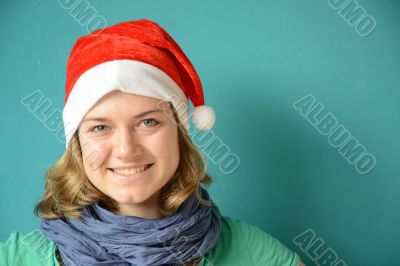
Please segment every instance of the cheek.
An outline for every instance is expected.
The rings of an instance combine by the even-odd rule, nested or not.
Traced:
[[[106,152],[107,150],[106,145],[102,145],[101,143],[93,141],[86,141],[84,145],[81,147],[82,151],[83,164],[86,172],[91,172],[95,171],[102,165],[106,158]]]
[[[156,140],[151,142],[152,152],[163,166],[166,171],[170,171],[174,172],[179,163],[179,150],[178,137],[176,134],[169,132],[160,137]]]

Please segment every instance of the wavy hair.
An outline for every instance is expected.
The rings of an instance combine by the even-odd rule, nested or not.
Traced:
[[[45,189],[42,198],[36,205],[34,209],[34,214],[43,219],[58,219],[64,217],[79,218],[82,214],[82,208],[98,202],[112,212],[118,212],[118,207],[117,202],[97,189],[89,180],[84,170],[80,143],[77,130],[70,142],[67,150],[55,164],[46,171],[45,178]],[[200,203],[208,206],[212,206],[212,202],[206,200],[201,197],[199,188],[201,183],[209,186],[213,181],[211,177],[206,173],[207,163],[202,152],[192,141],[186,130],[181,123],[172,104],[170,104],[176,122],[178,126],[178,132],[180,159],[178,167],[176,172],[161,190],[160,197],[161,214],[167,216],[175,213],[184,201],[194,192]]]

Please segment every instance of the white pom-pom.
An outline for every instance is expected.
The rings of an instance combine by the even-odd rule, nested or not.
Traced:
[[[208,130],[212,128],[215,122],[215,113],[214,111],[211,107],[204,105],[200,106],[198,106],[194,108],[192,115],[192,120],[196,127],[200,130]]]

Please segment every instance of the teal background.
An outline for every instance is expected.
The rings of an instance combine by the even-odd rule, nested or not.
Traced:
[[[224,175],[216,164],[209,161],[209,172],[216,180],[209,190],[214,200],[224,214],[258,226],[298,253],[307,265],[319,265],[294,243],[292,239],[310,229],[348,265],[400,265],[400,192],[399,140],[400,122],[400,49],[400,2],[395,0],[359,0],[360,5],[376,20],[376,28],[369,36],[362,37],[325,1],[310,0],[294,1],[285,0],[267,1],[116,1],[88,1],[110,25],[123,21],[144,18],[155,20],[173,36],[194,64],[203,83],[206,103],[215,109],[217,116],[214,132],[240,159],[240,166],[232,175]],[[12,230],[27,232],[38,227],[40,221],[33,216],[33,207],[40,197],[44,187],[44,173],[64,152],[64,146],[38,118],[20,103],[21,99],[36,90],[40,90],[46,98],[52,101],[51,110],[62,110],[64,98],[65,65],[75,39],[88,33],[57,1],[31,0],[2,1],[0,3],[0,78],[1,82],[0,99],[1,126],[0,151],[0,240],[5,241]],[[314,95],[377,159],[376,167],[368,175],[360,175],[327,141],[327,137],[322,135],[292,107],[293,103],[308,94]]]

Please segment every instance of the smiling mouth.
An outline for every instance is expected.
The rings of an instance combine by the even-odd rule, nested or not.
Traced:
[[[138,168],[124,169],[117,169],[109,168],[107,169],[119,176],[128,177],[133,177],[137,176],[142,173],[146,172],[148,169],[152,167],[154,163],[150,164],[148,164],[144,166]]]

